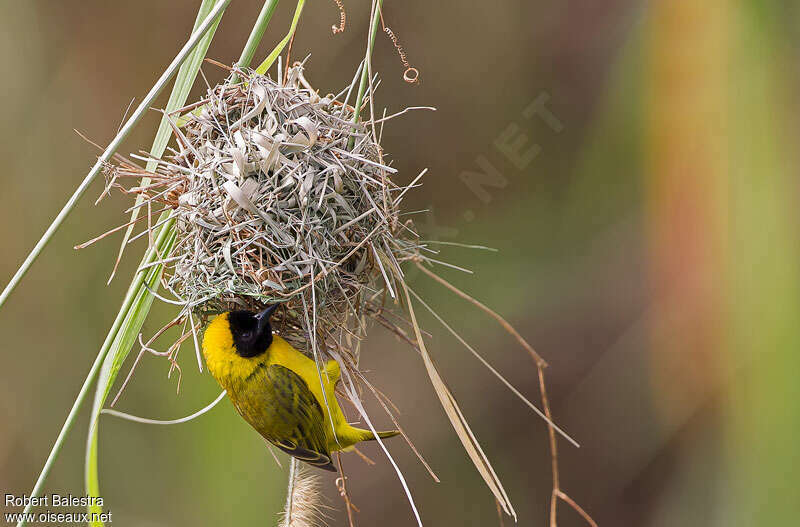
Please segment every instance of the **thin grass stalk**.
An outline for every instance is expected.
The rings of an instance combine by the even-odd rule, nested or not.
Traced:
[[[354,380],[350,375],[347,368],[343,368],[342,373],[343,377],[341,385],[350,400],[363,419],[368,428],[372,431],[379,446],[383,451],[392,466],[405,493],[419,527],[423,526],[422,520],[413,498],[410,488],[396,462],[389,452],[384,442],[379,436],[356,392]],[[332,356],[340,364],[346,364],[341,356],[335,352],[331,352]],[[419,328],[415,326],[415,331]]]
[[[147,273],[141,272],[136,275],[127,293],[122,306],[87,376],[49,455],[33,489],[30,494],[32,498],[40,495],[43,485],[68,433],[71,429],[78,412],[84,401],[91,385],[95,379],[113,342],[114,337],[121,326],[136,297],[136,294],[144,280]],[[25,526],[25,518],[31,507],[29,504],[24,510],[17,527]]]
[[[538,366],[547,367],[547,363],[519,333],[518,331],[496,312],[484,304],[463,292],[448,282],[432,272],[419,262],[415,265],[427,275],[460,297],[472,303],[497,321],[508,333],[512,335],[523,348],[527,351]]]
[[[355,112],[352,123],[357,124],[360,119],[360,111],[366,91],[369,75],[367,64],[371,59],[380,18],[383,0],[377,0],[376,5],[374,3],[374,10],[372,14],[372,18],[366,52],[363,65],[355,106]],[[352,137],[348,143],[348,148],[352,148],[354,141]]]
[[[249,67],[256,50],[262,39],[268,25],[278,4],[278,0],[266,0],[250,35],[243,49],[237,64],[238,68],[245,68]],[[238,79],[238,75],[234,75],[233,80],[234,84]]]
[[[164,152],[171,136],[171,128],[168,113],[184,105],[215,32],[220,19],[218,18],[199,44],[195,53],[189,56],[181,66],[166,106],[167,111],[162,117],[149,153],[153,157],[146,163],[146,170],[153,173],[158,165],[155,159],[160,157]],[[131,224],[126,228],[108,283],[114,278],[124,251],[127,246],[134,227],[133,223],[138,217],[141,210],[142,196],[137,196],[130,218]],[[203,0],[197,14],[193,29],[195,32],[203,19],[211,10],[216,0]],[[143,177],[140,186],[147,186],[151,181],[149,177]]]
[[[546,396],[543,396],[543,406],[544,410],[540,410],[530,401],[499,372],[482,356],[434,310],[412,289],[408,288],[414,298],[433,315],[436,320],[449,332],[469,351],[481,362],[486,369],[490,372],[513,393],[539,416],[545,421],[549,429],[552,428],[560,434],[576,447],[581,446],[562,429],[554,423],[550,417],[548,417],[549,409]]]
[[[104,152],[81,184],[32,251],[0,296],[0,308],[58,228],[99,172],[103,164],[107,162],[176,72],[181,65],[229,4],[231,0],[221,0],[183,47]],[[130,287],[121,309],[103,346],[97,356],[60,431],[36,482],[30,494],[31,497],[38,497],[41,493],[43,485],[68,433],[71,429],[78,412],[82,406],[91,385],[98,373],[112,341],[112,337],[120,327],[127,311],[133,303],[135,287]],[[31,508],[30,504],[25,507],[17,527],[25,526],[25,519]],[[144,279],[145,273],[139,272],[135,277],[132,286],[138,282],[137,289]]]
[[[126,313],[121,326],[114,331],[115,335],[104,360],[98,379],[88,433],[85,462],[85,487],[88,496],[99,496],[98,451],[98,421],[101,410],[120,368],[145,320],[154,298],[150,292],[156,288],[163,266],[154,266],[147,272],[145,281],[130,290],[136,290],[134,304]],[[171,129],[167,113],[182,106],[187,98],[220,20],[218,17],[192,54],[181,67],[167,103],[167,111],[161,121],[151,149],[152,156],[160,156],[164,151],[169,140]],[[143,269],[159,255],[166,254],[174,241],[174,236],[165,224],[157,233],[158,241],[154,245],[157,250],[146,253],[139,268]],[[214,6],[217,0],[205,0],[201,3],[194,25],[194,32]],[[109,282],[113,277],[133,228],[133,223],[126,230]],[[98,514],[103,511],[100,507],[92,505],[88,509],[89,514]],[[147,171],[155,171],[156,161],[148,161]],[[134,221],[140,209],[136,205],[131,215]],[[151,179],[144,177],[140,185],[147,185]],[[102,526],[102,522],[90,521],[93,527]],[[159,220],[168,218],[168,213],[162,213]]]
[[[143,282],[130,286],[129,293],[135,291],[133,304],[125,313],[122,324],[108,334],[113,338],[104,359],[97,384],[87,440],[85,463],[85,487],[88,496],[99,496],[98,451],[98,421],[100,412],[118,372],[146,318],[154,298],[150,292],[157,288],[162,266],[150,267]],[[151,150],[152,156],[160,156],[166,148],[171,132],[167,113],[184,105],[220,20],[216,19],[195,50],[181,67],[167,103],[167,110],[160,123]],[[157,240],[143,258],[139,268],[144,269],[160,255],[167,254],[175,236],[169,231],[169,221],[156,231]],[[212,10],[216,4],[222,4],[217,0],[203,0],[194,23],[193,32],[197,30],[202,21]],[[132,223],[126,231],[109,282],[114,275],[133,228]],[[99,514],[103,510],[99,507],[92,505],[88,509],[89,514]],[[147,169],[150,173],[156,169],[156,161],[148,161]],[[131,219],[136,220],[140,207],[135,205]],[[160,215],[159,221],[168,218],[169,214],[165,212]],[[151,178],[144,177],[140,184],[147,185]],[[101,526],[101,522],[91,521],[91,526]]]
[[[214,401],[197,411],[185,417],[174,419],[162,420],[146,418],[111,409],[103,409],[101,413],[137,423],[157,425],[169,425],[180,424],[191,421],[213,409],[226,396],[227,392],[223,390]]]
[[[285,517],[283,527],[290,527],[292,522],[292,515],[294,504],[294,495],[299,461],[295,458],[291,456],[289,466],[289,471],[286,502],[285,507]]]
[[[470,428],[454,397],[438,372],[426,347],[415,313],[409,289],[405,281],[399,281],[405,293],[406,306],[413,325],[418,347],[430,380],[445,412],[460,440],[466,452],[498,502],[502,507],[505,513],[517,520],[516,514],[502,484]]]
[[[115,379],[146,318],[152,304],[154,293],[158,286],[158,279],[144,287],[140,283],[139,290],[140,300],[134,305],[134,309],[126,315],[125,324],[117,333],[112,348],[115,352],[107,355],[103,367],[101,379],[98,383],[87,445],[86,468],[86,487],[89,495],[94,496],[99,495],[99,485],[97,469],[97,420]],[[265,28],[276,6],[265,4],[241,55],[240,61],[244,67],[248,66],[253,54],[259,43],[255,36],[263,36]],[[166,212],[158,219],[168,221],[158,231],[159,239],[150,255],[168,255],[175,238],[174,221],[171,217],[171,212]],[[196,58],[197,68],[192,71],[192,78],[186,80],[189,87],[193,84],[207,47]],[[174,107],[168,107],[166,113],[183,105],[188,94],[188,89],[185,89],[182,99],[175,101]],[[153,262],[153,258],[142,260],[141,269]],[[161,234],[167,233],[166,242],[162,244]],[[160,274],[162,265],[156,267]],[[98,508],[89,512],[100,512]],[[198,365],[202,368],[199,356]]]
[[[491,316],[529,352],[535,363],[537,370],[544,417],[547,422],[549,443],[551,459],[552,485],[549,522],[550,527],[557,527],[557,508],[559,499],[571,506],[592,527],[598,526],[591,516],[560,488],[560,482],[556,430],[560,433],[577,447],[577,443],[564,433],[554,424],[547,394],[544,373],[547,364],[533,349],[530,345],[505,319],[482,303],[465,293],[423,266],[421,262],[416,261],[417,267],[439,283],[462,298],[472,303]],[[453,333],[461,342],[469,347],[454,331]],[[440,319],[446,328],[450,328]],[[432,310],[435,317],[439,318]]]
[[[145,320],[154,300],[153,290],[157,288],[163,269],[163,265],[155,265],[148,269],[147,277],[137,289],[136,297],[131,309],[127,313],[122,326],[118,331],[110,349],[114,353],[107,353],[96,388],[95,396],[87,441],[87,449],[85,471],[87,496],[99,497],[98,455],[97,449],[98,437],[98,420],[101,410],[116,377]],[[176,232],[172,228],[172,221],[162,227],[156,248],[148,259],[153,261],[161,255],[168,254],[174,245]],[[102,508],[92,504],[87,510],[91,513],[102,513]],[[102,527],[103,522],[93,521],[89,524],[93,527]]]
[[[104,166],[109,160],[152,104],[191,52],[197,45],[203,36],[207,33],[231,0],[221,0],[221,2],[204,21],[199,30],[193,34],[151,89],[99,158],[95,164],[59,213],[26,258],[0,295],[0,309],[47,244]]]

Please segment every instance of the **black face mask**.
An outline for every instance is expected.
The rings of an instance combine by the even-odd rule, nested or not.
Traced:
[[[228,319],[233,337],[236,353],[240,356],[245,358],[254,357],[267,351],[273,340],[271,325],[269,319],[277,305],[273,305],[258,314],[244,310],[229,312]]]

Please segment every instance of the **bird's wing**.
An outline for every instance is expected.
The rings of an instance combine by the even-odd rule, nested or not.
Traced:
[[[325,418],[321,406],[303,379],[292,370],[277,364],[272,364],[265,370],[268,384],[272,390],[274,403],[269,409],[281,423],[283,431],[280,437],[267,438],[276,446],[290,455],[310,464],[331,471],[335,471],[328,448],[325,430]]]

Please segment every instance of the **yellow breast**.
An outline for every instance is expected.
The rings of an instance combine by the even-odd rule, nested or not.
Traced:
[[[330,426],[331,420],[337,429],[346,422],[334,393],[334,386],[339,375],[338,366],[333,360],[322,372],[322,385],[320,381],[320,374],[314,361],[301,353],[278,335],[273,335],[273,341],[268,350],[263,354],[252,357],[242,357],[236,353],[227,313],[215,318],[207,327],[203,341],[203,351],[209,371],[228,393],[241,414],[244,409],[239,407],[239,400],[244,395],[260,388],[245,382],[253,371],[261,365],[278,364],[291,370],[304,380],[322,408],[326,424],[325,428],[331,442],[336,443],[335,435]],[[255,415],[244,416],[251,424],[255,419]]]

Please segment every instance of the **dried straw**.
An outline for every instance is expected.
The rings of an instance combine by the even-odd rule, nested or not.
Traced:
[[[366,304],[381,304],[386,295],[395,296],[400,262],[418,258],[422,249],[410,225],[400,223],[397,202],[406,188],[397,185],[390,176],[397,171],[386,163],[380,147],[364,123],[353,125],[355,109],[348,104],[351,89],[321,98],[304,77],[303,65],[298,63],[276,81],[269,77],[233,68],[227,81],[209,89],[205,98],[171,116],[178,147],[150,173],[128,160],[107,171],[107,184],[144,197],[141,206],[151,210],[172,207],[178,235],[174,251],[158,260],[166,265],[165,285],[186,314],[205,315],[237,307],[257,308],[266,304],[281,303],[274,322],[278,332],[298,348],[316,355],[331,349],[347,354],[342,340],[347,334],[361,338],[365,333],[360,315],[376,312]],[[152,181],[145,187],[125,187],[124,181],[135,181],[147,174]],[[148,235],[159,225],[150,220],[138,237]],[[178,113],[194,110],[180,119]],[[150,156],[132,156],[143,161]]]

